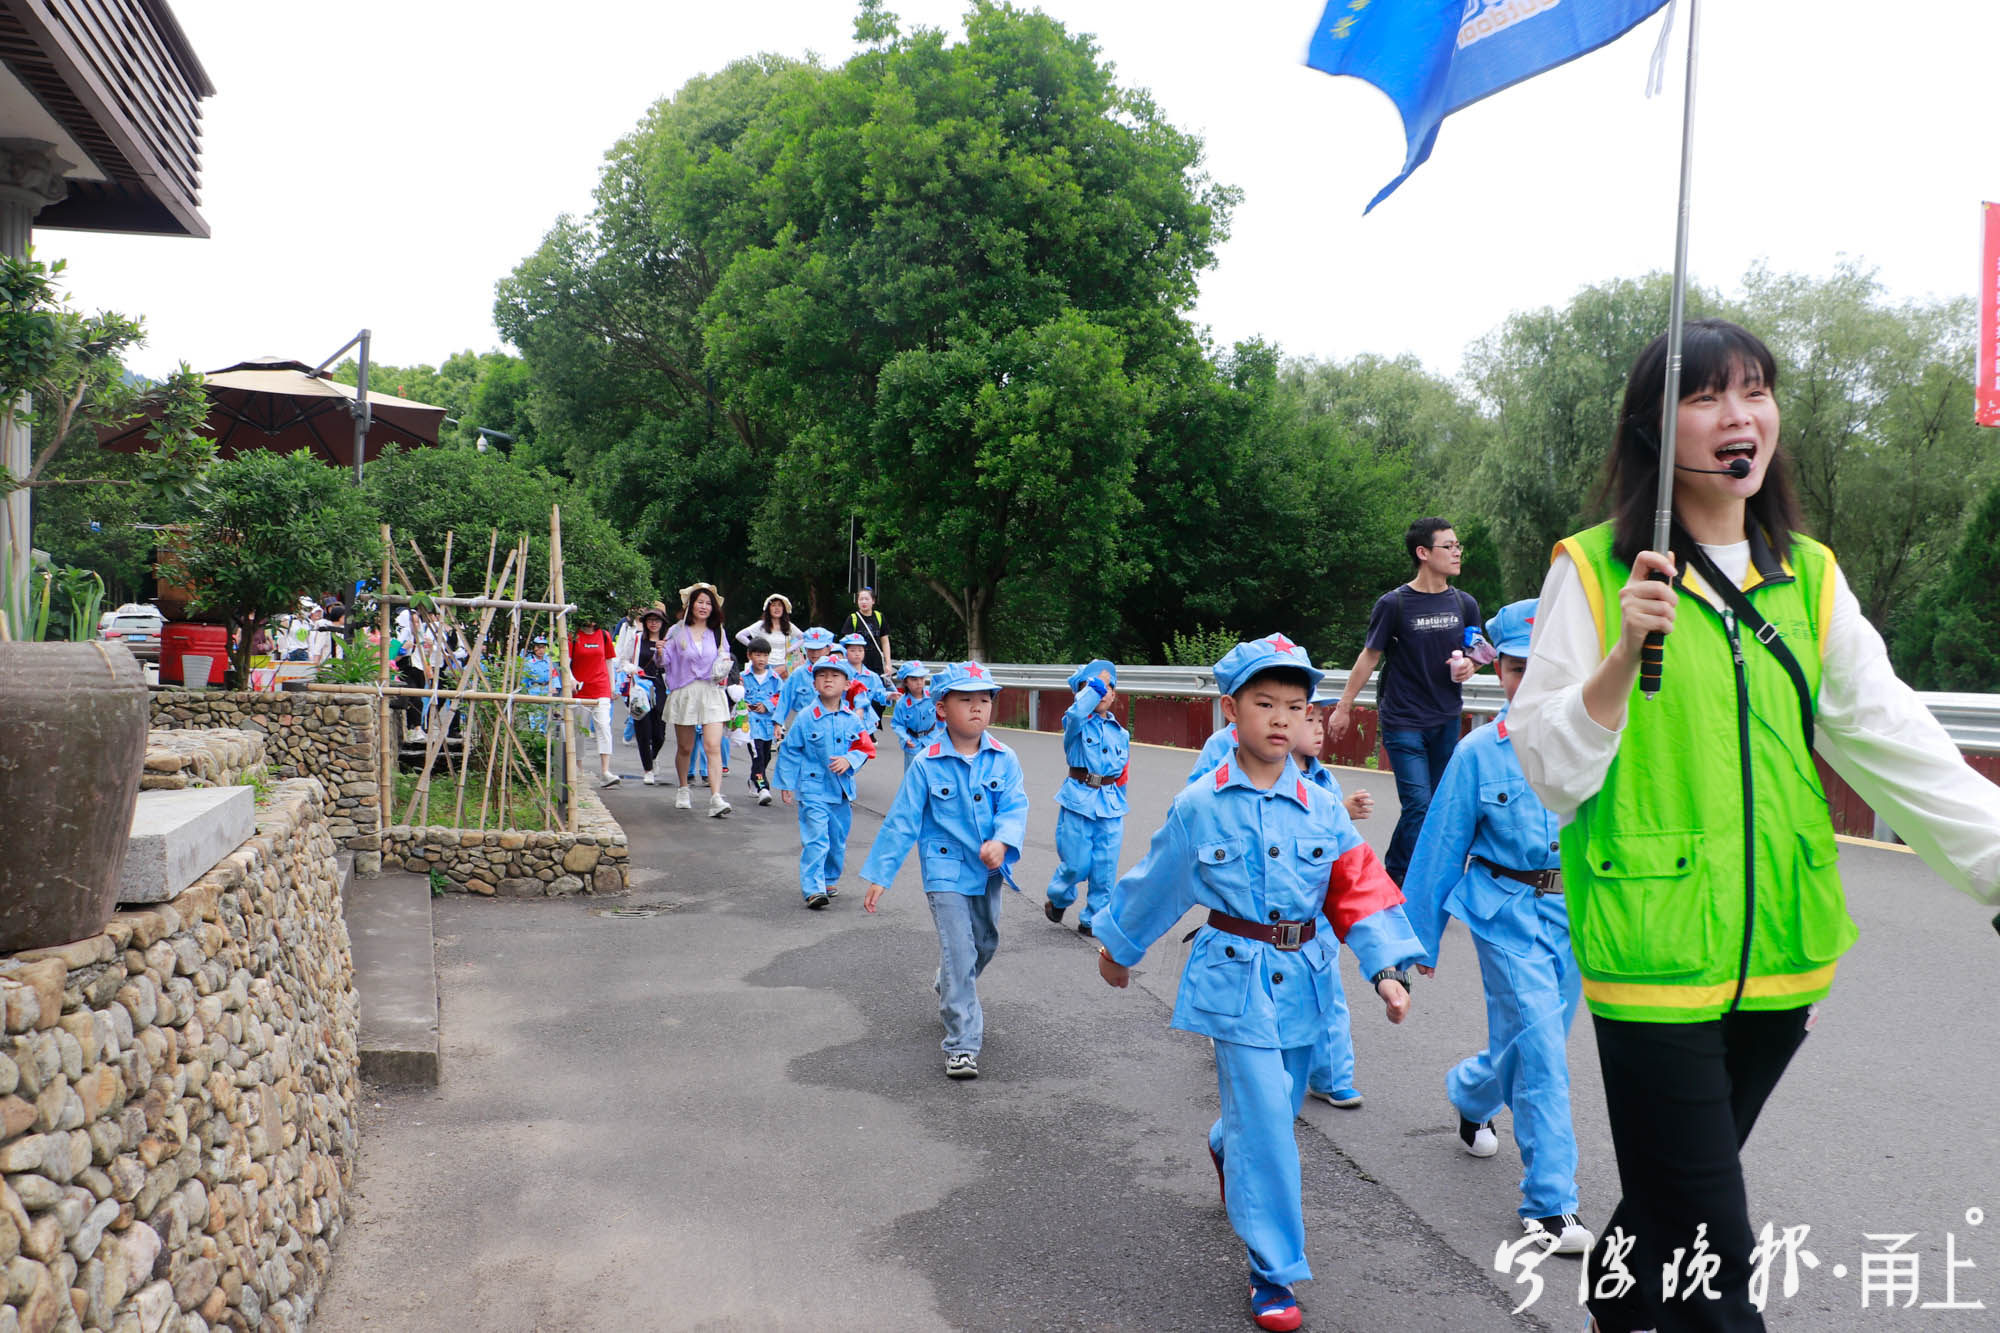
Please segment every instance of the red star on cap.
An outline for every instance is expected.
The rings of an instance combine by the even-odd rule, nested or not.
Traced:
[[[967,674],[972,677],[981,679],[985,678],[982,666],[976,662],[971,662],[967,664]]]
[[[1297,646],[1285,637],[1281,632],[1267,637],[1264,641],[1282,653],[1288,654],[1297,651]]]

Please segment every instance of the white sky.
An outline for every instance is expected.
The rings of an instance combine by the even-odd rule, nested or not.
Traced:
[[[689,78],[761,49],[843,60],[852,50],[849,0],[576,0],[564,5],[494,0],[352,0],[336,5],[243,0],[174,0],[174,8],[219,92],[205,103],[203,212],[214,232],[207,241],[38,231],[39,255],[68,258],[76,301],[146,318],[151,335],[134,368],[156,374],[185,359],[201,370],[272,352],[316,363],[366,324],[384,363],[438,362],[455,351],[499,346],[490,315],[494,283],[531,252],[559,212],[587,212],[603,151]],[[1416,354],[1437,371],[1455,372],[1466,345],[1518,310],[1561,303],[1584,284],[1671,266],[1680,108],[1678,55],[1667,97],[1641,95],[1659,16],[1611,46],[1446,119],[1433,159],[1369,218],[1360,209],[1400,166],[1405,142],[1393,107],[1373,88],[1301,65],[1320,0],[1041,0],[1073,30],[1094,33],[1122,83],[1150,88],[1169,119],[1205,137],[1212,174],[1246,191],[1218,268],[1206,275],[1198,315],[1221,343],[1261,334],[1295,355]],[[2000,5],[1990,0],[1735,0],[1704,4],[1691,263],[1696,280],[1732,288],[1753,259],[1787,270],[1827,273],[1844,253],[1874,265],[1893,294],[1913,298],[1969,294],[1978,272],[1978,203],[2000,196],[1992,52],[2000,48]],[[961,0],[889,0],[906,25],[958,26]]]

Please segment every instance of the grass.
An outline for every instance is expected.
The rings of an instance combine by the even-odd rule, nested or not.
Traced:
[[[493,795],[487,802],[485,828],[524,831],[544,831],[552,828],[531,789],[525,789],[517,782],[510,790],[510,809],[499,809],[499,781],[496,773]],[[450,826],[458,795],[454,775],[441,769],[433,771],[427,823],[432,826]],[[398,822],[417,789],[417,773],[398,770],[395,782],[394,807],[388,817]],[[483,770],[471,776],[465,795],[464,827],[477,827]]]
[[[267,803],[274,789],[274,784],[267,768],[262,765],[246,771],[240,776],[236,785],[250,786],[253,790],[255,804],[260,806]]]

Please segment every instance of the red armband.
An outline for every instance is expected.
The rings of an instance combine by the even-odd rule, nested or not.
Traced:
[[[872,736],[865,731],[858,734],[850,746],[850,751],[861,751],[867,758],[872,759],[877,756],[877,750]]]
[[[1336,860],[1330,873],[1324,911],[1337,936],[1344,941],[1355,922],[1385,908],[1402,904],[1406,898],[1391,879],[1371,846],[1362,842]]]
[[[1130,766],[1129,761],[1117,779],[1115,785],[1122,787],[1128,785],[1130,770]]]

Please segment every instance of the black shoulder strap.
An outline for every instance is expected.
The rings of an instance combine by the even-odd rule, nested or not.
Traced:
[[[1745,593],[1719,569],[1697,543],[1687,542],[1691,564],[1731,609],[1740,625],[1751,632],[1757,641],[1763,644],[1789,676],[1798,694],[1803,735],[1808,753],[1813,750],[1816,735],[1811,691],[1800,664],[1779,633],[1756,609]]]
[[[1458,596],[1462,622],[1462,628],[1467,626],[1483,630],[1483,627],[1478,625],[1474,614],[1466,609],[1471,605],[1476,613],[1476,606],[1470,596],[1461,589],[1454,589]]]

